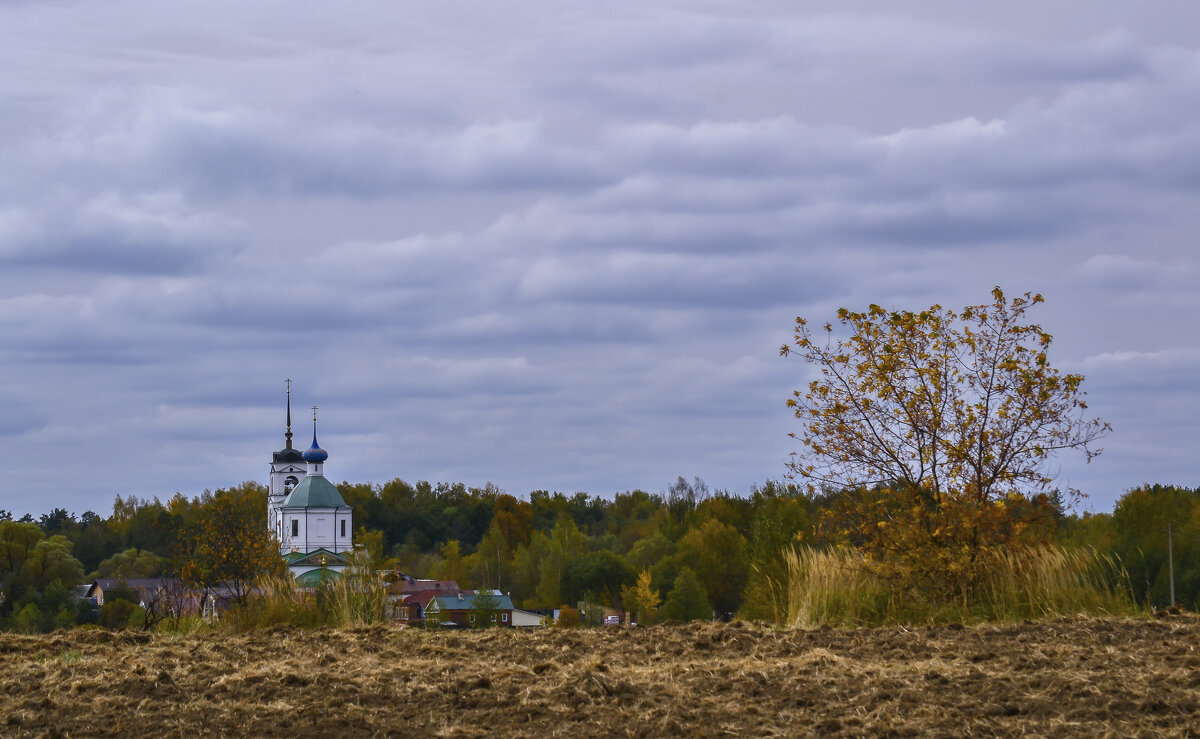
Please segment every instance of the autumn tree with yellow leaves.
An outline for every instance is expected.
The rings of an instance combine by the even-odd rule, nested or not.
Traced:
[[[651,577],[648,570],[643,569],[635,584],[622,589],[622,601],[631,621],[645,625],[653,624],[656,619],[658,609],[662,602],[660,592],[651,588]]]
[[[255,582],[266,576],[281,576],[286,572],[278,544],[266,526],[265,489],[256,483],[248,482],[232,488],[205,495],[198,499],[193,519],[181,539],[175,567],[183,581],[200,588],[221,587],[227,589],[233,600],[240,605],[244,603]]]
[[[958,312],[935,305],[923,311],[890,311],[873,304],[863,313],[839,308],[836,324],[826,323],[818,340],[804,318],[796,318],[794,341],[781,347],[781,355],[798,355],[816,369],[815,378],[787,400],[801,426],[793,435],[802,445],[788,467],[813,490],[841,490],[841,500],[822,524],[826,536],[859,546],[875,574],[896,585],[950,597],[970,596],[981,555],[990,547],[1031,542],[1041,536],[1039,522],[1051,508],[1051,485],[1057,472],[1052,462],[1061,451],[1080,451],[1089,461],[1101,452],[1093,444],[1111,429],[1103,420],[1088,418],[1082,376],[1053,368],[1047,355],[1053,338],[1036,323],[1026,323],[1026,313],[1044,298],[1030,293],[1009,300],[997,286],[990,304],[969,306]]]

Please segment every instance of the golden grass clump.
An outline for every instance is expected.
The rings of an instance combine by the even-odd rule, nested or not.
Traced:
[[[385,581],[371,569],[371,557],[365,549],[355,549],[349,555],[350,564],[343,572],[341,577],[324,582],[323,604],[331,623],[336,626],[357,627],[388,623],[390,602]]]
[[[980,589],[987,619],[999,621],[1079,615],[1131,615],[1138,612],[1127,573],[1113,555],[1097,553],[1093,548],[1043,546],[1018,549],[997,548],[986,551],[981,568]]]
[[[882,622],[890,609],[888,594],[866,568],[861,554],[856,550],[841,547],[828,549],[803,547],[786,551],[784,555],[789,577],[786,590],[787,608],[787,625],[794,627],[811,627],[823,625],[852,625]]]
[[[807,629],[824,625],[846,626],[964,622],[1012,621],[1075,615],[1134,615],[1142,612],[1135,602],[1125,569],[1110,555],[1100,554],[1091,549],[1050,546],[988,549],[978,561],[973,595],[951,602],[939,602],[914,591],[893,591],[874,575],[861,553],[849,548],[816,549],[808,546],[784,553],[789,575],[787,625]]]

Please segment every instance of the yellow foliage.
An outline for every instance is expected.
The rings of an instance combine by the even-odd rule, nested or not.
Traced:
[[[814,341],[805,319],[797,319],[793,343],[782,354],[797,354],[820,370],[818,377],[787,401],[801,429],[792,435],[802,446],[789,465],[793,475],[808,480],[810,491],[818,486],[850,491],[849,500],[823,528],[827,534],[840,530],[863,550],[866,565],[886,580],[965,592],[974,587],[972,564],[988,546],[1017,539],[1036,539],[1042,529],[1022,519],[1027,515],[1044,516],[1049,508],[1030,514],[1054,480],[1046,460],[1064,450],[1078,450],[1089,460],[1101,452],[1093,444],[1111,429],[1103,420],[1086,418],[1082,376],[1059,372],[1047,358],[1052,335],[1025,319],[1028,309],[1044,300],[1030,292],[1009,300],[997,286],[991,304],[968,306],[958,313],[936,304],[922,311],[888,311],[873,303],[864,313],[841,308],[837,312],[838,333],[826,323],[827,341]],[[944,572],[960,573],[960,578],[946,578]]]

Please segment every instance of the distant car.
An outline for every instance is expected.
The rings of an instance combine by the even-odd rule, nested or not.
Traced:
[[[620,617],[615,615],[613,615],[604,617],[604,626],[620,626]]]

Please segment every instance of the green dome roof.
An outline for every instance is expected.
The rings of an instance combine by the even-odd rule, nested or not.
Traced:
[[[308,475],[295,487],[285,500],[282,509],[297,508],[349,508],[334,485],[321,475]]]
[[[296,584],[302,587],[315,587],[319,586],[323,583],[340,578],[341,574],[335,570],[325,569],[315,569],[304,573],[296,577]]]

